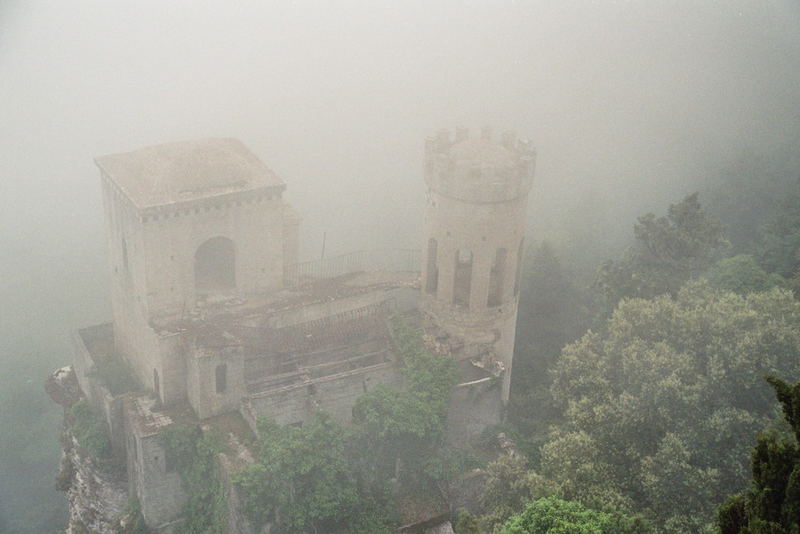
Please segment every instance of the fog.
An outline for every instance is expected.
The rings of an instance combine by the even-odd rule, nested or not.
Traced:
[[[301,215],[301,258],[318,257],[325,233],[328,254],[385,246],[419,248],[423,199],[422,150],[424,137],[440,128],[492,126],[496,132],[510,129],[532,140],[539,153],[529,215],[533,242],[549,237],[580,244],[579,235],[604,235],[610,248],[623,246],[636,214],[661,209],[691,190],[702,189],[719,170],[744,153],[765,153],[798,139],[800,127],[800,6],[796,2],[751,0],[456,2],[272,2],[108,1],[50,2],[4,0],[0,6],[0,332],[4,362],[36,360],[23,381],[7,375],[0,386],[19,381],[32,398],[42,396],[38,372],[69,363],[67,336],[72,328],[105,320],[109,314],[99,181],[93,157],[169,141],[214,136],[238,137],[287,182],[287,197]],[[51,487],[57,461],[57,412],[52,410],[53,430],[39,439],[52,442],[38,476],[26,477],[24,492],[7,483],[10,466],[4,466],[0,511],[9,522],[30,499],[58,499]],[[3,463],[17,456],[3,450]]]

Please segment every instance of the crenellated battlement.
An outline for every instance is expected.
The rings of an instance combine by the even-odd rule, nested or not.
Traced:
[[[436,135],[425,139],[425,179],[430,188],[446,196],[471,202],[504,202],[526,195],[530,189],[534,172],[536,153],[530,141],[518,138],[514,132],[505,131],[496,142],[491,129],[485,126],[474,137],[467,128],[458,128],[453,132],[447,129],[439,130]]]

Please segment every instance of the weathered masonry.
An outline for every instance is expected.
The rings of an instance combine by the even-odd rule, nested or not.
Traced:
[[[392,314],[403,314],[422,327],[429,349],[453,356],[462,372],[462,381],[453,392],[449,419],[451,439],[465,439],[502,420],[504,404],[508,399],[528,194],[534,173],[535,153],[529,144],[505,133],[497,142],[486,129],[477,138],[460,129],[454,135],[445,131],[426,141],[425,178],[428,188],[421,251],[361,252],[317,262],[297,263],[299,217],[282,197],[287,185],[237,139],[207,139],[166,144],[96,159],[101,175],[112,287],[113,323],[83,329],[73,336],[76,353],[73,369],[85,397],[104,414],[115,452],[127,459],[129,495],[138,497],[147,524],[157,532],[170,532],[179,521],[185,495],[157,437],[160,429],[182,419],[213,426],[223,419],[255,433],[258,417],[269,417],[282,424],[302,424],[321,408],[346,424],[357,396],[380,384],[404,387],[388,321]],[[91,371],[97,361],[113,353],[133,371],[144,392],[115,397]],[[243,527],[231,524],[230,532],[246,532]]]

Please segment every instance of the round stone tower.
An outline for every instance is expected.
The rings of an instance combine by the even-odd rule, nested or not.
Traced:
[[[498,143],[493,141],[490,129],[484,129],[478,137],[471,137],[466,129],[458,129],[454,137],[445,129],[425,142],[425,178],[428,188],[425,215],[422,267],[422,309],[443,329],[464,341],[465,346],[491,347],[492,356],[502,367],[502,401],[508,401],[514,343],[520,275],[524,245],[527,204],[535,166],[535,153],[529,142],[517,139],[513,133],[504,133]],[[474,351],[465,350],[455,356],[460,359],[474,358]]]

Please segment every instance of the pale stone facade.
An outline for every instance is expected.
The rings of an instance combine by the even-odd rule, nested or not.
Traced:
[[[113,324],[84,329],[74,337],[76,352],[75,373],[86,396],[105,413],[115,450],[127,458],[130,492],[139,498],[147,524],[159,532],[171,532],[185,500],[177,473],[171,471],[157,436],[159,429],[185,417],[196,422],[233,415],[254,433],[258,417],[269,417],[281,424],[302,424],[321,408],[346,425],[356,398],[379,383],[403,388],[401,366],[392,344],[388,317],[400,313],[421,326],[430,349],[453,356],[462,372],[462,382],[453,391],[449,421],[451,440],[463,440],[502,420],[504,404],[508,399],[527,204],[536,156],[530,146],[507,134],[496,144],[487,130],[473,140],[461,129],[453,138],[444,132],[426,142],[425,178],[428,187],[422,255],[407,251],[399,255],[350,256],[312,265],[297,263],[299,217],[282,198],[286,185],[242,144],[234,139],[208,139],[162,145],[96,159],[101,172],[112,286]],[[99,353],[115,349],[151,394],[115,398],[92,377],[91,368]]]
[[[232,266],[229,294],[241,295],[280,290],[283,286],[285,268],[297,261],[297,231],[299,220],[281,197],[286,185],[238,141],[231,139],[209,139],[150,147],[124,154],[101,157],[95,160],[101,171],[108,250],[112,271],[112,299],[116,348],[130,362],[140,381],[167,403],[186,397],[185,370],[173,355],[176,348],[171,341],[153,331],[151,322],[178,320],[187,317],[212,287],[202,287],[201,253],[204,245],[221,243],[229,246]]]
[[[516,140],[513,134],[505,134],[500,144],[491,140],[491,132],[485,129],[479,138],[470,138],[467,130],[458,130],[454,137],[446,130],[426,142],[425,180],[428,186],[425,216],[425,246],[423,250],[422,309],[433,317],[440,326],[467,343],[491,343],[504,369],[502,381],[502,402],[508,401],[516,322],[519,281],[524,244],[528,195],[532,182],[536,156],[528,142]]]

